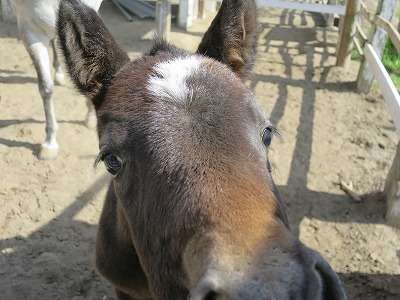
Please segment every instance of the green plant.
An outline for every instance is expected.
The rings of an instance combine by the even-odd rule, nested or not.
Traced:
[[[351,53],[351,60],[360,61],[361,61],[361,58],[356,49],[353,49]]]
[[[384,66],[385,66],[389,73],[393,73],[396,75],[400,76],[400,57],[397,52],[390,39],[389,38],[385,46],[382,56],[382,62]]]
[[[383,52],[382,57],[382,62],[389,74],[392,79],[393,82],[397,89],[398,90],[400,91],[400,55],[398,55],[397,51],[393,45],[390,39],[388,39]]]

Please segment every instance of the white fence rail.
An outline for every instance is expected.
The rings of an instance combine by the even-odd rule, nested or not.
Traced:
[[[328,14],[344,16],[346,12],[346,7],[344,6],[303,2],[282,0],[256,0],[257,5],[260,6],[278,8],[285,9],[298,10],[312,12],[316,12],[324,14]],[[193,0],[180,0],[179,25],[179,27],[186,30],[190,27],[192,23],[191,19],[196,17],[193,13]],[[222,2],[222,0],[202,0],[205,1]]]
[[[325,4],[311,3],[299,2],[295,1],[275,0],[256,0],[257,6],[266,6],[276,8],[298,10],[323,13],[332,14],[345,15],[346,11],[346,7],[344,6],[331,5]]]
[[[375,78],[378,82],[382,91],[383,96],[387,104],[389,112],[394,122],[397,131],[400,135],[400,96],[394,84],[384,66],[375,51],[371,44],[366,43],[364,47],[364,53],[365,57],[370,65],[373,72]]]

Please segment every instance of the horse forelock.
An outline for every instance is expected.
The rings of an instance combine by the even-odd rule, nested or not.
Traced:
[[[180,57],[158,63],[153,69],[153,74],[150,74],[148,81],[148,90],[156,97],[164,99],[166,101],[178,101],[183,104],[188,103],[192,100],[193,94],[193,89],[187,83],[187,79],[198,72],[198,71],[201,66],[201,58],[194,56],[190,56],[186,57]]]

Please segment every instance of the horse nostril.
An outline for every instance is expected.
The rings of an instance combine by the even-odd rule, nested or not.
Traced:
[[[337,274],[333,270],[326,260],[322,258],[322,256],[316,252],[307,248],[303,253],[305,259],[304,263],[308,266],[313,266],[309,270],[309,279],[308,292],[307,299],[315,299],[338,300],[346,300],[346,295],[341,282]]]
[[[219,296],[220,295],[216,292],[214,291],[210,291],[204,296],[203,300],[216,300],[220,299]]]
[[[190,298],[190,300],[219,300],[230,299],[223,291],[222,293],[221,287],[217,280],[214,278],[209,277],[202,280],[197,287],[193,292]]]

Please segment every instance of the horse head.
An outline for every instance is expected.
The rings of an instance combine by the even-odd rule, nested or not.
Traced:
[[[196,53],[187,53],[156,37],[150,51],[132,62],[118,45],[96,13],[76,0],[62,0],[58,20],[58,34],[69,72],[78,90],[92,101],[96,109],[100,151],[96,163],[103,162],[113,178],[109,188],[99,225],[96,254],[96,262],[99,272],[112,283],[121,299],[190,299],[194,300],[231,299],[346,299],[339,279],[325,260],[317,253],[303,245],[290,231],[283,205],[272,178],[268,155],[268,150],[276,130],[256,102],[254,95],[244,82],[254,62],[258,38],[257,9],[253,0],[225,0],[205,35]]]

